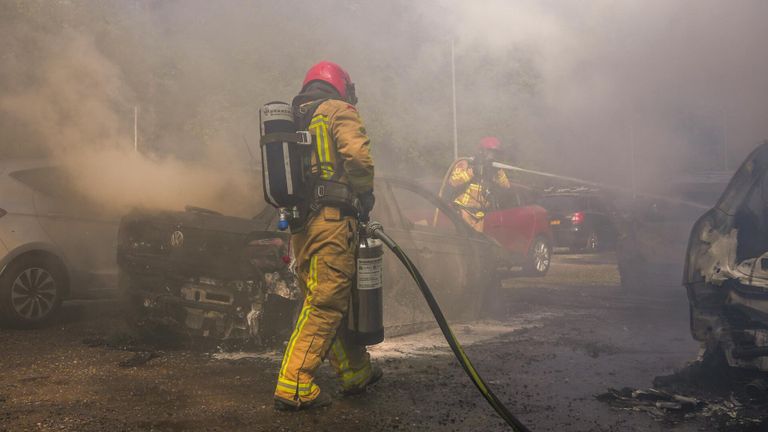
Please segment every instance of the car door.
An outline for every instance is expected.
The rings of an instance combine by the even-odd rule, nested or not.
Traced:
[[[118,216],[109,214],[101,207],[76,190],[67,173],[63,168],[52,166],[45,166],[12,173],[13,177],[33,190],[35,211],[42,228],[56,246],[62,250],[72,278],[70,286],[72,292],[75,296],[86,295],[113,290],[116,286],[117,269],[116,258]]]
[[[388,189],[392,202],[392,213],[399,222],[393,230],[386,230],[398,234],[395,239],[420,269],[449,320],[467,317],[467,312],[472,312],[472,302],[481,296],[486,284],[485,280],[489,272],[482,270],[488,265],[492,265],[490,242],[474,232],[444,203],[428,192],[406,182],[398,181],[389,181]],[[421,307],[415,311],[415,316],[423,316],[427,321],[431,319],[422,299],[416,303]],[[405,273],[402,267],[395,271]]]
[[[494,239],[516,256],[523,256],[527,254],[531,238],[536,224],[535,215],[531,207],[523,204],[519,189],[513,188],[498,192],[497,210],[491,211],[486,215],[483,232]]]

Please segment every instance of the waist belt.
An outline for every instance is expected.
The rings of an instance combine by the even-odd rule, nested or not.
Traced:
[[[316,180],[312,188],[312,201],[310,207],[311,211],[317,211],[326,206],[338,207],[344,216],[352,216],[357,217],[360,210],[360,204],[359,200],[348,185],[339,182],[324,180]]]

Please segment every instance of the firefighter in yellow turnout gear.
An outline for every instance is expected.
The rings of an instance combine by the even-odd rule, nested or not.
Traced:
[[[477,231],[483,232],[483,221],[486,213],[490,207],[489,197],[492,186],[510,189],[510,183],[505,173],[502,169],[493,170],[491,164],[495,159],[500,147],[500,141],[494,137],[485,137],[480,142],[478,155],[472,161],[466,160],[461,160],[455,164],[448,180],[450,186],[461,191],[452,203],[460,212],[465,221]]]
[[[314,200],[306,220],[300,227],[292,227],[291,243],[298,275],[303,284],[305,300],[294,330],[285,350],[274,395],[276,409],[284,410],[313,408],[330,404],[330,399],[314,381],[314,374],[326,355],[340,378],[343,394],[359,393],[382,377],[381,369],[372,365],[366,348],[350,341],[344,321],[350,298],[355,269],[355,252],[357,244],[358,216],[365,222],[374,204],[373,189],[374,164],[369,153],[369,140],[354,104],[356,100],[349,75],[334,63],[322,62],[309,69],[301,92],[294,100],[293,107],[310,120],[306,125],[313,137],[312,177],[327,187],[338,186],[358,199],[359,208]]]

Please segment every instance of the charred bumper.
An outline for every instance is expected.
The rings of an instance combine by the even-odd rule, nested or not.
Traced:
[[[181,334],[221,339],[251,339],[261,342],[280,340],[288,335],[300,304],[297,281],[287,264],[289,252],[287,235],[263,230],[252,220],[224,216],[208,212],[188,211],[180,212],[135,213],[123,218],[119,229],[117,258],[121,273],[121,288],[130,303],[134,321],[140,326],[157,325],[178,330]]]
[[[286,337],[295,317],[299,302],[291,293],[288,283],[278,274],[267,274],[262,284],[255,281],[219,281],[206,278],[187,280],[176,284],[174,289],[168,283],[158,284],[132,277],[125,291],[132,302],[137,324],[151,328],[160,325],[187,335],[225,340],[230,339],[249,339],[262,343],[278,342]]]

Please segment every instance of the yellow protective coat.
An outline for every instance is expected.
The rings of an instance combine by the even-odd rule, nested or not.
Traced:
[[[357,238],[357,222],[354,217],[344,216],[339,208],[325,207],[310,218],[304,228],[292,233],[291,244],[296,262],[298,275],[303,284],[305,300],[294,330],[285,351],[275,392],[275,398],[297,406],[314,400],[320,393],[320,389],[314,382],[314,373],[327,355],[338,375],[345,391],[362,387],[371,376],[370,358],[364,346],[355,345],[349,342],[343,320],[349,304],[353,278],[355,274],[355,253]],[[326,179],[332,178],[349,184],[357,194],[373,188],[373,162],[369,153],[370,144],[360,117],[353,106],[337,100],[328,100],[318,107],[311,121],[309,129],[317,146],[318,160],[314,161],[314,173]]]
[[[313,154],[313,173],[318,174],[322,178],[327,180],[337,175],[340,182],[349,184],[354,192],[359,194],[371,190],[373,186],[374,165],[370,153],[370,142],[361,119],[355,107],[345,102],[337,100],[328,100],[318,106],[313,116],[308,128],[313,136],[317,158]]]
[[[487,187],[479,178],[475,178],[474,170],[470,165],[468,160],[461,160],[454,166],[449,178],[449,183],[452,187],[457,188],[465,187],[462,193],[454,200],[454,204],[460,211],[464,220],[476,230],[482,232],[485,213],[488,210],[489,204],[487,197]],[[504,171],[500,169],[496,173],[492,181],[499,186],[507,189],[511,187],[510,183]]]

